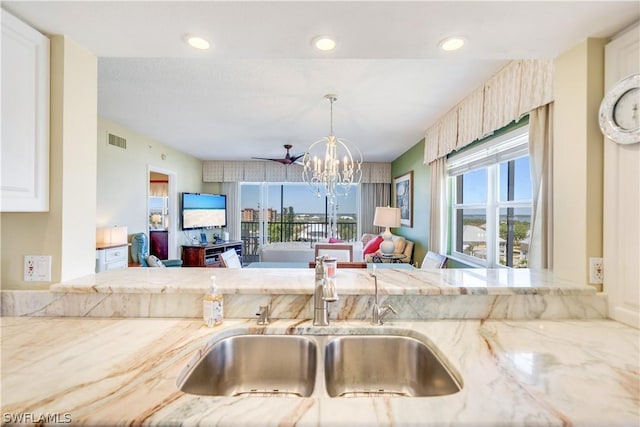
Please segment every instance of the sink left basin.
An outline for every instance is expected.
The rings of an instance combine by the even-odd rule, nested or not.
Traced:
[[[317,353],[315,341],[304,336],[242,335],[223,338],[214,344],[195,364],[179,384],[179,389],[184,392],[199,395],[222,396],[240,396],[244,395],[263,396],[290,396],[309,397],[314,390],[317,362]]]

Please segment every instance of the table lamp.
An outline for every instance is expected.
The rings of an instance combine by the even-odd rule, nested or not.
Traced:
[[[112,227],[101,227],[96,229],[96,243],[97,247],[106,247],[113,246],[124,245],[128,244],[128,231],[126,226],[114,226]]]
[[[388,207],[376,207],[374,218],[374,226],[387,227],[382,235],[384,240],[380,246],[380,250],[383,255],[393,255],[394,245],[392,239],[392,235],[390,231],[390,227],[400,227],[401,213],[399,208],[393,208],[386,206]]]

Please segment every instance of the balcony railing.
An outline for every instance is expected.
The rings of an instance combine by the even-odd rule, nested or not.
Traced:
[[[268,222],[266,234],[267,236],[267,241],[271,243],[276,242],[303,241],[313,242],[329,237],[329,231],[328,224],[316,222],[285,222],[278,221],[274,222]],[[243,252],[244,262],[248,263],[259,261],[258,256],[258,250],[260,242],[260,221],[241,221],[241,235],[244,245]],[[357,222],[353,221],[349,222],[338,221],[337,226],[337,234],[340,239],[346,241],[351,241],[357,239]]]

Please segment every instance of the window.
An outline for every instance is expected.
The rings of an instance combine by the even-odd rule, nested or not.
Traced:
[[[241,211],[241,235],[244,242],[244,254],[249,261],[257,261],[259,245],[264,243],[298,241],[308,241],[313,242],[328,238],[331,233],[329,219],[332,213],[332,207],[325,197],[318,198],[307,184],[289,183],[242,183],[240,189]],[[356,185],[346,195],[337,197],[336,211],[337,217],[336,234],[341,240],[350,241],[357,239],[357,210],[358,190]]]
[[[518,268],[527,266],[532,204],[528,149],[528,124],[490,138],[458,153],[452,155],[446,160],[451,192],[451,237],[450,246],[452,255],[470,263],[487,267],[505,266]]]

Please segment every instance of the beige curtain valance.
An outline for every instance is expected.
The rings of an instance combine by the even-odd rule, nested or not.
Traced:
[[[553,101],[553,64],[551,60],[519,60],[511,62],[442,117],[426,131],[425,142],[424,163],[427,164],[490,134],[534,109],[547,104]]]
[[[296,164],[287,166],[282,165],[274,162],[236,161],[204,161],[202,175],[203,182],[302,182],[302,166]],[[391,183],[391,163],[372,162],[374,163],[363,163],[362,168],[362,183],[376,183],[387,184]]]

